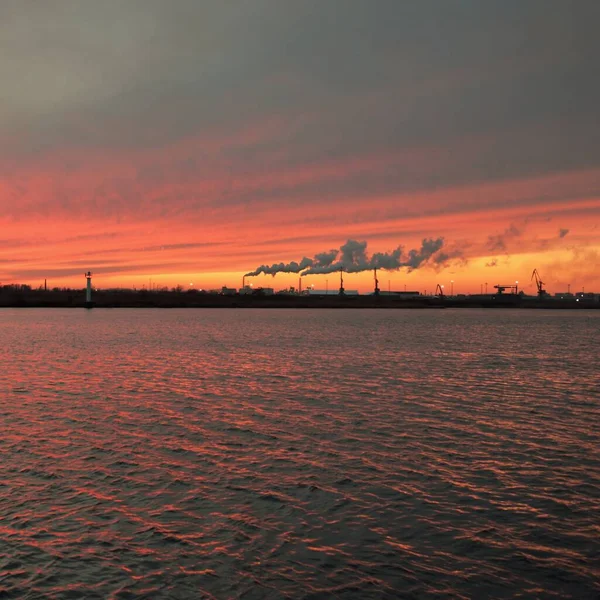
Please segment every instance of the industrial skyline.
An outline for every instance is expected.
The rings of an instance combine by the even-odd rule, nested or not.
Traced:
[[[150,277],[140,288],[135,285],[105,286],[92,284],[92,271],[85,272],[85,305],[92,305],[92,290],[114,291],[195,292],[214,294],[285,294],[332,295],[344,293],[370,295],[413,295],[452,297],[498,295],[502,294],[533,296],[540,298],[572,298],[579,297],[598,300],[600,296],[595,290],[584,287],[571,289],[571,284],[559,292],[549,289],[538,270],[534,269],[529,278],[494,283],[482,282],[478,291],[462,289],[460,280],[429,282],[424,289],[408,288],[405,282],[402,287],[395,284],[392,290],[392,275],[403,269],[408,269],[408,274],[421,265],[382,266],[381,260],[399,260],[399,251],[366,257],[366,243],[360,245],[362,252],[344,257],[343,249],[329,252],[330,263],[324,266],[306,258],[299,263],[293,260],[290,264],[279,263],[268,266],[264,265],[242,276],[240,287],[226,283],[217,287],[205,286],[193,282],[183,285],[179,283],[171,287],[161,284]],[[0,283],[0,291],[78,291],[80,286],[54,286],[45,279],[38,286],[20,283]],[[344,277],[359,274],[369,273],[371,277],[371,288],[346,290],[344,286]],[[274,276],[283,274],[289,278],[291,272],[297,276],[297,285],[281,286]],[[426,263],[430,260],[434,263],[441,261],[435,254],[441,247],[428,256],[416,255],[414,250],[409,253],[410,257]],[[252,282],[261,276],[270,275],[270,280],[259,279],[256,285]],[[357,243],[349,240],[346,247]],[[302,284],[306,276],[311,282]],[[341,258],[334,262],[338,252]],[[313,269],[324,269],[316,273]],[[439,257],[447,256],[440,252]],[[339,287],[335,286],[339,278]],[[381,285],[387,282],[387,288]]]
[[[351,0],[333,2],[264,0],[249,3],[179,0],[172,6],[158,0],[10,2],[2,8],[0,76],[5,83],[0,116],[0,282],[38,285],[46,279],[56,286],[81,287],[81,273],[90,269],[102,287],[183,286],[214,288],[237,283],[259,265],[288,264],[339,248],[347,240],[368,241],[370,253],[382,256],[399,248],[420,250],[423,240],[443,240],[443,261],[381,273],[381,286],[425,290],[441,282],[461,293],[478,293],[481,286],[527,279],[538,268],[550,292],[600,288],[600,83],[595,75],[600,44],[595,28],[600,16],[600,4],[591,0],[567,3],[558,0],[414,2]],[[348,273],[348,286],[366,292],[373,288],[371,272]],[[260,274],[258,285],[296,286],[295,273],[279,273],[274,281]],[[306,285],[324,286],[324,275],[306,275]]]

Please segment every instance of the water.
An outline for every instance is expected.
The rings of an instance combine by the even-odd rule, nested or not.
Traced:
[[[447,310],[412,311],[60,310],[0,310],[0,598],[516,598],[598,598],[600,594],[600,312]]]

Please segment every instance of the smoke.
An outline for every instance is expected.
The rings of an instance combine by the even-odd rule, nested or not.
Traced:
[[[262,265],[253,271],[245,274],[245,276],[256,276],[262,274],[266,274],[274,276],[278,273],[298,273],[312,266],[314,261],[308,257],[304,257],[300,262],[292,261],[286,264],[282,262],[271,265]]]
[[[336,253],[334,259],[338,257],[338,261],[330,261],[326,264],[317,263],[302,273],[302,275],[317,274],[324,274],[342,270],[355,273],[363,271],[368,269],[368,260],[366,252],[367,242],[361,242],[354,240],[348,240]],[[327,253],[327,259],[332,258],[333,250]]]
[[[403,266],[408,267],[409,272],[416,269],[434,255],[437,251],[441,249],[443,245],[443,238],[434,239],[425,239],[422,241],[421,250],[411,249],[408,254],[409,257],[407,262]]]
[[[396,249],[388,253],[383,253],[379,252],[372,255],[371,262],[373,268],[392,270],[400,268],[402,260],[403,247],[399,245]]]
[[[365,264],[367,260],[366,252],[367,242],[360,242],[353,240],[349,240],[340,248],[341,258],[341,262],[346,265],[359,267]]]
[[[444,244],[443,238],[423,238],[420,249],[412,249],[405,254],[402,245],[389,252],[378,252],[369,256],[367,252],[367,241],[349,240],[338,249],[317,253],[312,259],[305,257],[300,262],[278,263],[271,265],[262,265],[245,276],[253,276],[261,274],[292,273],[299,273],[303,276],[317,274],[327,274],[342,270],[348,273],[357,273],[374,269],[397,270],[405,267],[409,272],[431,261],[436,264],[445,263],[451,256],[440,252]]]
[[[317,253],[314,258],[314,264],[323,267],[329,266],[337,257],[339,250],[333,249],[328,251]]]
[[[431,264],[438,272],[451,264],[458,264],[465,266],[469,263],[465,257],[464,250],[466,245],[463,241],[460,245],[456,241],[453,245],[447,246],[444,242],[443,250],[436,251],[427,262]]]

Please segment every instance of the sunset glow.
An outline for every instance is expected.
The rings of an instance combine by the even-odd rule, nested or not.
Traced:
[[[600,0],[0,0],[0,597],[5,598],[178,598],[333,598],[344,600],[472,598],[600,598],[598,567],[600,496],[600,107]]]
[[[525,291],[532,294],[531,271],[538,268],[550,292],[600,288],[600,175],[597,108],[600,90],[584,69],[595,61],[591,39],[575,43],[558,11],[535,19],[524,8],[519,27],[511,22],[509,9],[502,18],[471,6],[469,23],[440,4],[438,17],[424,20],[425,34],[432,36],[438,26],[459,46],[455,55],[444,55],[409,35],[411,18],[392,2],[368,14],[349,8],[345,18],[365,36],[378,35],[358,50],[354,38],[337,29],[331,7],[314,14],[300,4],[257,3],[257,9],[193,8],[188,13],[194,27],[180,29],[182,16],[155,2],[141,12],[141,5],[109,3],[100,9],[87,2],[49,16],[44,8],[27,3],[0,26],[15,51],[0,58],[0,75],[5,81],[17,62],[32,78],[15,81],[0,112],[0,283],[84,287],[83,271],[92,270],[99,288],[190,285],[200,288],[240,287],[243,274],[263,264],[295,260],[342,245],[348,238],[367,242],[370,253],[418,247],[422,239],[442,237],[450,258],[441,265],[380,273],[381,287],[426,291],[453,280],[456,293],[478,293],[484,286],[521,280]],[[297,285],[298,275],[258,276],[252,283],[277,289]],[[372,273],[348,274],[346,288],[371,291]],[[94,18],[102,17],[112,50],[109,57],[99,50]],[[50,50],[39,57],[33,44],[42,33]],[[326,276],[309,276],[303,283],[324,289]],[[529,56],[517,58],[515,48],[527,38]],[[271,56],[284,40],[289,50],[277,61]],[[560,25],[566,33],[548,45],[549,35]],[[314,56],[328,56],[327,69]],[[40,75],[53,66],[52,79]],[[326,44],[337,33],[335,49]]]

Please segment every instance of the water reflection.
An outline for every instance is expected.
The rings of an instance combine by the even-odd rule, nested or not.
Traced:
[[[8,597],[20,597],[25,589],[40,597],[268,597],[496,597],[500,596],[595,597],[600,593],[596,569],[600,491],[598,339],[599,320],[595,313],[484,311],[77,311],[0,311],[0,418],[0,581]]]

